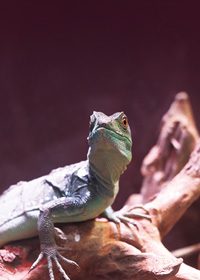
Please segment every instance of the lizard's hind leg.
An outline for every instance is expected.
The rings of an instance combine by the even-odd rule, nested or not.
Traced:
[[[30,213],[22,215],[6,221],[0,225],[0,247],[1,247],[5,244],[12,241],[19,240],[32,237],[37,235],[37,219],[39,211],[35,210]]]

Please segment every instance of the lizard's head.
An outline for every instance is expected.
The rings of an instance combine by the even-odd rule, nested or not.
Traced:
[[[99,112],[93,112],[90,118],[90,127],[88,139],[89,144],[90,148],[89,152],[100,151],[99,155],[106,153],[113,157],[114,159],[118,160],[123,160],[126,165],[131,161],[132,155],[132,142],[131,131],[128,122],[127,116],[123,112],[119,112],[112,115],[108,116],[103,113]]]

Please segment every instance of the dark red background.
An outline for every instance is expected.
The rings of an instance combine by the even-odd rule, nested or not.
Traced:
[[[86,159],[88,124],[89,116],[93,110],[102,111],[108,114],[123,110],[128,114],[133,134],[133,149],[134,161],[122,179],[120,195],[117,200],[117,206],[121,206],[131,192],[138,191],[141,183],[139,171],[141,160],[156,140],[160,118],[167,109],[175,94],[182,89],[189,92],[197,121],[200,124],[199,108],[200,76],[200,21],[199,8],[194,1],[116,1],[72,1],[73,5],[63,1],[8,1],[0,6],[0,171],[0,185],[2,190],[20,180],[29,180],[47,173],[53,168]]]

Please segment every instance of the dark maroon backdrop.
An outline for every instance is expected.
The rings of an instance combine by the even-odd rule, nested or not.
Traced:
[[[81,160],[86,158],[88,124],[89,116],[94,109],[110,114],[116,111],[123,110],[128,114],[133,134],[133,149],[134,161],[122,179],[120,195],[117,200],[117,206],[121,205],[130,193],[139,190],[141,179],[139,172],[141,160],[155,141],[161,116],[167,109],[175,94],[182,89],[189,92],[194,109],[196,118],[200,124],[199,110],[200,74],[200,37],[199,33],[200,21],[198,6],[190,5],[189,1],[116,1],[73,1],[73,6],[65,1],[54,1],[54,4],[43,1],[39,4],[34,1],[8,1],[0,6],[0,144],[0,186],[2,190],[19,180],[29,180],[47,173],[51,169]]]

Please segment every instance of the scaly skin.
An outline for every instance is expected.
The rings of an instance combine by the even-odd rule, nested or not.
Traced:
[[[35,267],[43,257],[47,258],[50,280],[54,279],[52,267],[52,259],[65,279],[69,280],[69,278],[61,266],[58,260],[59,258],[69,263],[78,265],[72,261],[67,259],[60,255],[56,248],[54,237],[54,223],[63,223],[83,221],[95,218],[103,213],[108,219],[117,222],[121,220],[125,222],[131,222],[126,216],[119,216],[112,210],[111,206],[118,192],[120,175],[124,172],[131,159],[132,155],[131,151],[132,145],[131,132],[129,127],[127,118],[123,112],[114,114],[109,116],[99,112],[94,112],[90,119],[90,127],[88,139],[89,147],[87,160],[68,166],[54,170],[50,174],[28,182],[21,182],[5,191],[0,198],[1,211],[0,222],[0,246],[10,241],[31,237],[39,234],[41,249],[41,253],[31,269]]]

